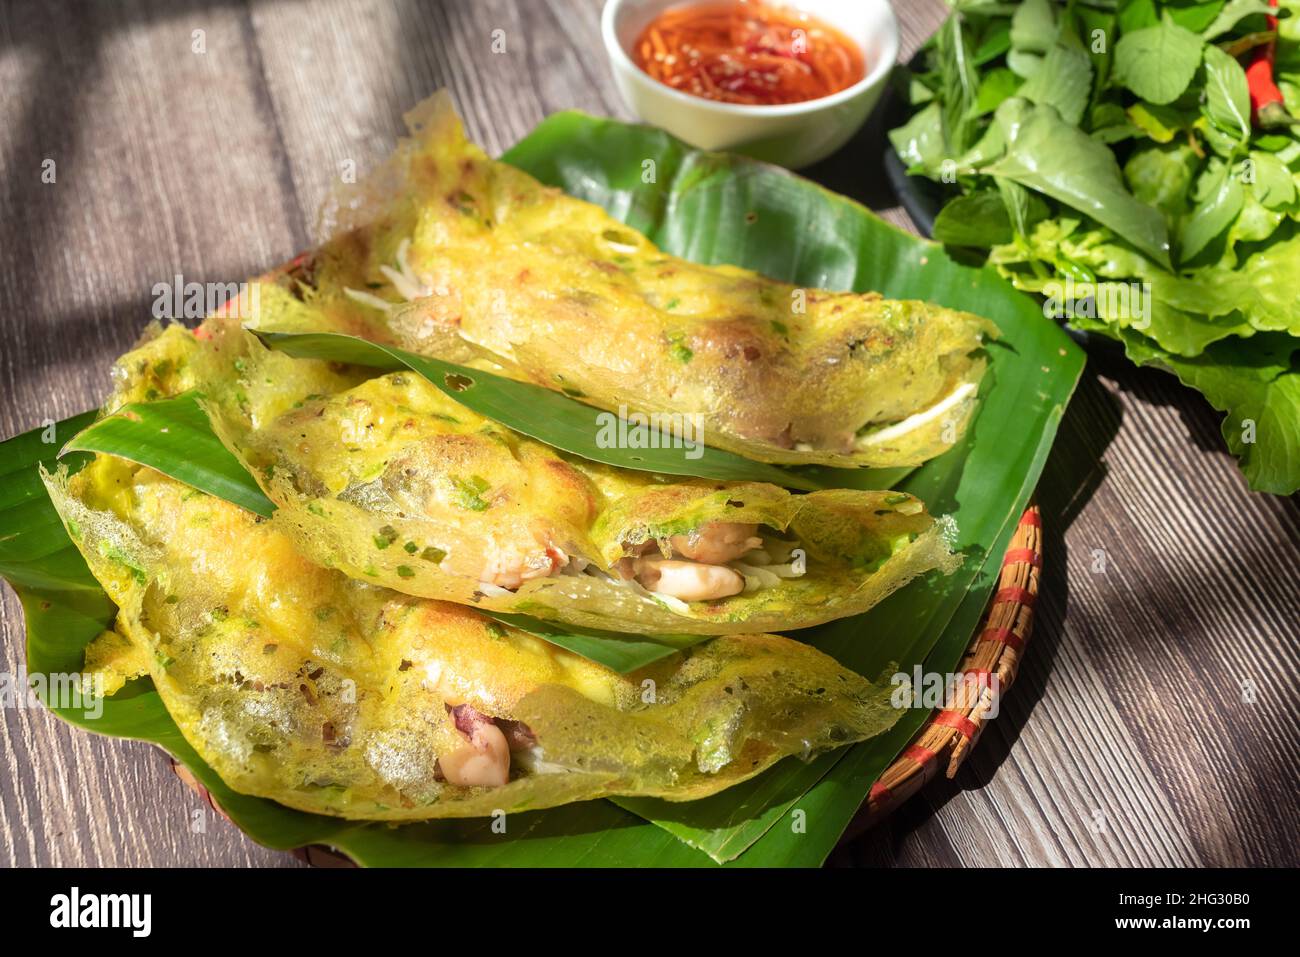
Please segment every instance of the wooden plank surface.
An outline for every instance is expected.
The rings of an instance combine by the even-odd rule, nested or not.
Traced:
[[[0,5],[0,435],[6,436],[96,405],[106,389],[108,360],[128,348],[147,320],[154,282],[228,280],[256,273],[310,244],[317,208],[350,162],[363,171],[385,155],[401,129],[401,112],[441,85],[450,88],[473,137],[497,153],[557,108],[627,116],[610,85],[598,29],[599,0],[449,0],[445,2],[20,2]],[[1295,501],[1249,494],[1220,441],[1214,412],[1170,378],[1103,355],[1091,361],[1038,490],[1048,538],[1038,626],[1021,677],[957,781],[937,781],[884,824],[836,854],[833,862],[888,865],[1276,865],[1300,863],[1294,740],[1300,670],[1300,512]],[[291,857],[253,845],[183,788],[153,748],[77,733],[39,710],[5,709],[0,727],[0,864],[297,866]],[[834,187],[855,193],[895,223],[909,224],[884,185],[874,125],[858,139],[862,162],[823,171]],[[23,630],[19,605],[6,588],[0,610],[0,671],[20,672]],[[906,57],[944,16],[941,0],[899,0]],[[44,161],[55,161],[56,182],[42,183]],[[504,31],[505,53],[491,52],[495,30]]]

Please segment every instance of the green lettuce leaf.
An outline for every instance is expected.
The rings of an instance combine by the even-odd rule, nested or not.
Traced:
[[[1213,407],[1225,413],[1220,430],[1230,451],[1240,460],[1241,468],[1252,490],[1281,495],[1295,494],[1300,488],[1300,357],[1296,355],[1300,341],[1282,334],[1260,334],[1249,339],[1233,338],[1213,344],[1200,356],[1189,358],[1170,355],[1142,336],[1126,331],[1119,336],[1130,359],[1144,365],[1157,366],[1175,374],[1182,383],[1202,393]],[[1097,331],[1111,331],[1104,326]]]
[[[1286,427],[1295,387],[1288,360],[1264,360],[1300,342],[1300,128],[1258,129],[1252,122],[1246,51],[1268,37],[1266,14],[1277,16],[1274,74],[1288,111],[1300,117],[1300,0],[1185,0],[1066,3],[1032,0],[1010,5],[955,2],[953,15],[978,33],[995,20],[1008,26],[1006,55],[979,61],[975,143],[956,160],[958,179],[934,226],[934,238],[969,250],[988,248],[988,262],[1022,291],[1044,297],[1045,312],[1122,341],[1135,361],[1166,367],[1228,414],[1224,434],[1255,489],[1294,489],[1292,461],[1300,452],[1294,429]],[[1254,423],[1256,442],[1242,438],[1233,418]],[[936,129],[946,94],[936,87],[931,105]],[[1047,211],[1025,216],[1024,195],[1044,203]],[[940,48],[927,48],[929,67],[937,73]],[[936,164],[925,174],[938,179]]]
[[[1226,413],[1220,428],[1230,451],[1239,458],[1244,473],[1252,489],[1282,495],[1300,491],[1300,370],[1293,359],[1297,341],[1288,337],[1262,335],[1253,339],[1232,339],[1217,343],[1195,358],[1167,357],[1160,362],[1176,374],[1183,383],[1201,392],[1215,408]]]
[[[1297,281],[1300,276],[1300,232],[1283,241],[1272,243],[1247,258],[1238,266],[1217,265],[1199,269],[1185,277],[1171,277],[1161,285],[1161,294],[1170,305],[1176,308],[1198,311],[1210,319],[1240,312],[1251,329],[1262,331],[1284,331],[1293,336],[1300,336],[1300,294],[1297,290]]]

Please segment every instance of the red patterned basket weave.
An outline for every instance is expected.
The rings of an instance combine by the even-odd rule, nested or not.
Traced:
[[[944,708],[933,715],[917,736],[872,787],[866,804],[849,831],[854,835],[880,820],[934,777],[946,757],[946,777],[953,778],[981,734],[996,695],[1004,694],[1014,681],[1032,626],[1042,567],[1042,527],[1039,507],[1032,504],[1023,514],[1003,561],[999,582],[982,629],[975,634],[958,668],[964,680],[957,683]]]

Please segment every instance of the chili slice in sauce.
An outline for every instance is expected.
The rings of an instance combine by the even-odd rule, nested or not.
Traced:
[[[864,56],[858,45],[834,28],[797,10],[744,0],[729,0],[672,8],[659,15],[641,34],[633,52],[636,65],[655,79],[675,89],[712,100],[749,105],[771,105],[800,102],[823,97],[852,86],[865,76]]]

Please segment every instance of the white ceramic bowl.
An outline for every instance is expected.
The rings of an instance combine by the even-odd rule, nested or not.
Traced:
[[[712,150],[733,150],[794,169],[809,165],[835,152],[860,128],[879,99],[898,54],[898,25],[887,0],[792,0],[788,4],[836,28],[863,48],[868,74],[856,84],[830,96],[798,103],[766,106],[749,106],[713,101],[678,91],[651,78],[634,64],[630,54],[638,37],[655,17],[669,7],[683,5],[684,0],[607,0],[602,16],[602,34],[617,85],[625,102],[643,121],[659,127],[697,147]]]

